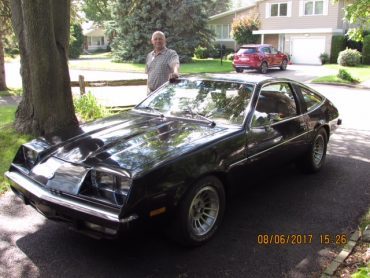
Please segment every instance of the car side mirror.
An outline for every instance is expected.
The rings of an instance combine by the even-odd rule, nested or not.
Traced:
[[[268,113],[268,119],[270,123],[271,124],[272,124],[281,120],[281,119],[278,113]]]

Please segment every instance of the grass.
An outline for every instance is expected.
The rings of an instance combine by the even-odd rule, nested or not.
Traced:
[[[340,69],[344,69],[345,70],[353,77],[359,80],[359,82],[363,82],[364,81],[369,80],[370,74],[370,65],[360,65],[356,67],[346,67],[335,64],[329,64],[324,66],[330,69],[334,70],[338,73]],[[346,84],[355,84],[339,78],[335,75],[327,75],[329,76],[324,76],[313,80],[312,82],[315,83],[325,83]]]
[[[16,132],[15,131],[12,126],[14,119],[16,108],[15,106],[5,106],[0,108],[0,116],[1,120],[0,129],[0,147],[1,151],[0,160],[0,194],[1,194],[8,190],[9,186],[8,182],[4,177],[4,173],[8,170],[9,166],[15,155],[20,145],[30,140],[32,137],[25,135],[21,135]]]
[[[100,54],[81,55],[80,59],[74,60],[69,60],[69,66],[71,69],[100,70],[105,70],[140,72],[144,73],[145,69],[145,64],[125,63],[115,63],[110,60],[110,55],[106,53],[98,53]],[[232,66],[232,62],[227,60],[223,60],[222,66],[219,59],[196,59],[194,58],[192,63],[181,64],[180,69],[181,74],[201,73],[205,73],[207,72],[212,73],[229,72],[233,70]]]

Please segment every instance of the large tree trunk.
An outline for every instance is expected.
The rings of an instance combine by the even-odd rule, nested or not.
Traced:
[[[4,50],[3,39],[3,35],[0,30],[0,91],[6,91],[7,89],[5,71],[5,65]]]
[[[43,136],[57,133],[61,135],[78,127],[78,123],[74,111],[67,60],[67,52],[69,37],[70,0],[11,0],[12,19],[13,27],[19,42],[21,61],[21,69],[23,92],[23,96],[16,113],[15,128],[20,132]]]

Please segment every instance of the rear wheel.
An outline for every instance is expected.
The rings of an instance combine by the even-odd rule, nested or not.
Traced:
[[[326,156],[328,137],[327,133],[323,127],[317,133],[314,138],[311,145],[310,149],[301,159],[298,164],[303,171],[307,173],[314,173],[320,171],[324,164]]]
[[[240,68],[236,68],[236,72],[238,73],[242,73],[243,71],[244,70]]]
[[[198,181],[190,190],[186,195],[179,207],[178,214],[173,226],[175,239],[182,244],[189,246],[197,246],[202,244],[209,240],[215,233],[218,229],[223,217],[225,206],[225,195],[224,188],[220,180],[213,176],[208,176]]]
[[[266,62],[262,62],[261,66],[260,67],[260,72],[263,74],[267,73],[268,69],[268,64]]]
[[[286,59],[284,59],[281,64],[280,69],[282,70],[286,70],[288,62]]]

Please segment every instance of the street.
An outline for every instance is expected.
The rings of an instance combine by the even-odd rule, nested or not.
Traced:
[[[318,277],[323,269],[335,256],[342,246],[335,244],[336,237],[342,235],[346,238],[356,229],[360,218],[368,209],[370,202],[370,174],[369,170],[370,156],[370,111],[368,107],[370,100],[370,91],[342,86],[309,85],[329,98],[339,109],[343,124],[330,139],[326,164],[322,171],[313,175],[304,175],[292,165],[265,177],[257,183],[246,180],[228,202],[224,221],[216,237],[205,245],[194,249],[186,249],[175,244],[160,231],[144,230],[115,241],[91,239],[68,230],[65,225],[47,220],[29,206],[25,206],[10,191],[0,198],[0,277],[181,277]],[[266,235],[270,236],[295,235],[312,239],[296,244],[284,244],[262,243],[257,239]],[[335,240],[331,243],[326,243],[321,240],[327,235]],[[311,79],[308,73],[303,81]]]

